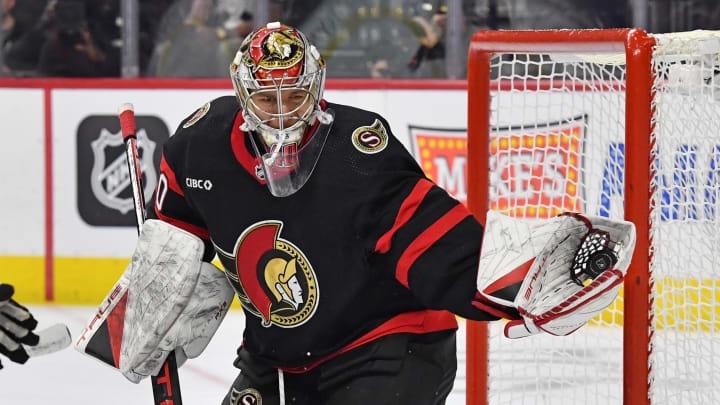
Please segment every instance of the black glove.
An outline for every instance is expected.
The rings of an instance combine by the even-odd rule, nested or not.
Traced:
[[[27,308],[20,305],[11,298],[14,292],[14,288],[10,285],[6,284],[0,284],[0,353],[6,356],[16,363],[24,363],[30,358],[21,344],[32,346],[38,345],[39,337],[31,332],[37,327],[37,322]],[[0,369],[3,367],[0,362]]]

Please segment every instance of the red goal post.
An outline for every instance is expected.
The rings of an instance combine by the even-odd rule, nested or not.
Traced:
[[[657,174],[665,161],[657,145],[667,134],[684,127],[678,113],[664,110],[659,101],[679,104],[668,109],[680,109],[697,99],[713,107],[699,119],[716,124],[718,100],[718,50],[715,43],[700,42],[700,51],[669,49],[664,54],[658,43],[671,43],[676,37],[651,35],[639,29],[515,31],[479,31],[473,36],[469,50],[468,81],[468,207],[483,222],[488,209],[539,219],[566,210],[582,210],[591,215],[622,216],[637,226],[637,243],[622,293],[613,310],[572,338],[552,338],[547,347],[534,348],[532,340],[508,351],[501,337],[493,350],[487,324],[467,321],[467,404],[510,403],[604,403],[649,404],[653,395],[653,337],[656,329],[674,333],[672,339],[685,339],[683,333],[695,333],[687,339],[705,339],[712,348],[718,342],[720,311],[711,293],[705,291],[717,287],[718,269],[711,262],[705,276],[679,275],[681,286],[699,285],[690,296],[684,294],[683,302],[695,300],[696,306],[674,312],[664,312],[675,297],[655,297],[669,289],[655,283],[652,272],[657,260],[653,235],[666,224],[695,226],[714,211],[716,189],[705,185],[705,196],[681,206],[679,198],[698,191],[695,183],[657,195],[667,182],[706,176],[715,186],[715,161],[710,157],[709,169],[686,170],[679,174]],[[677,169],[699,166],[694,153],[707,150],[685,145],[664,148],[674,150],[669,162]],[[603,346],[608,335],[615,333],[621,355],[617,363],[603,361],[614,354],[613,346]],[[551,140],[561,140],[554,149],[537,149]],[[709,324],[687,321],[698,311],[701,321],[709,318]],[[584,370],[585,363],[594,362],[602,372]],[[571,364],[570,376],[560,375],[557,369]],[[510,394],[495,393],[497,385],[517,392]],[[564,360],[544,371],[542,363],[552,363],[562,356]],[[517,393],[523,386],[543,394]],[[706,221],[705,227],[717,231],[716,222]],[[707,38],[720,41],[718,33],[708,33]],[[680,40],[698,44],[693,35]],[[542,178],[549,169],[555,178]],[[717,388],[708,394],[718,400]],[[565,195],[558,197],[547,190],[559,191]],[[677,120],[671,127],[661,120]],[[619,205],[611,212],[605,209],[612,204]],[[709,147],[720,149],[720,140]],[[608,172],[619,177],[608,181]],[[687,388],[675,397],[683,399]],[[532,402],[535,394],[545,399]],[[666,282],[678,286],[678,279]],[[520,379],[514,385],[506,379]],[[592,349],[605,347],[594,355]],[[517,362],[527,362],[513,370]],[[602,193],[594,191],[601,184]]]

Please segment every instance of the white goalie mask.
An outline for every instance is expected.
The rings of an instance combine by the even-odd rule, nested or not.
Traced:
[[[262,142],[262,148],[255,144],[255,139],[251,136],[270,191],[277,196],[288,196],[304,185],[318,159],[333,120],[332,111],[323,111],[321,107],[326,71],[325,63],[319,52],[299,30],[276,22],[260,28],[249,35],[243,42],[230,67],[230,73],[236,95],[242,109],[244,123],[241,129],[247,133],[257,133]]]

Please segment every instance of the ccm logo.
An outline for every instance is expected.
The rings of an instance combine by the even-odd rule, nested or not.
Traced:
[[[186,178],[186,186],[190,188],[194,188],[197,189],[210,191],[212,189],[213,185],[211,181],[206,179],[207,180],[200,179]]]

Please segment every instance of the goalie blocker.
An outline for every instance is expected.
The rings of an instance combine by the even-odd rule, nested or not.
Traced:
[[[144,224],[130,264],[103,302],[74,345],[77,350],[117,369],[130,381],[137,383],[147,376],[156,375],[170,352],[176,350],[178,366],[182,365],[186,359],[200,356],[224,318],[235,294],[223,272],[210,263],[202,262],[203,242],[194,235],[159,220],[148,220]]]
[[[505,335],[509,338],[519,338],[542,332],[563,336],[572,333],[606,308],[615,300],[631,260],[635,244],[635,226],[631,223],[567,212],[549,220],[519,219],[488,211],[477,282],[478,290],[485,301],[505,310],[511,320],[505,327]]]

